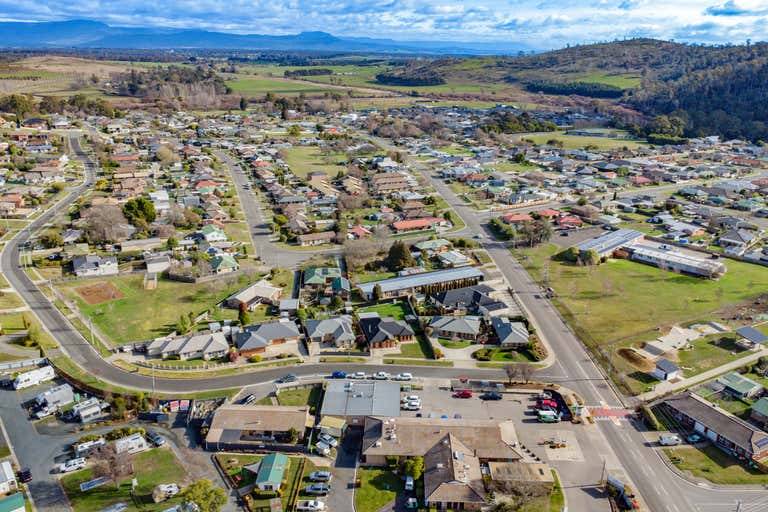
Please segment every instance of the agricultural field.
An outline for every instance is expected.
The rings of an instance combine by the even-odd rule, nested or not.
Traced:
[[[519,140],[529,140],[538,145],[542,145],[551,140],[556,140],[561,142],[565,148],[572,149],[579,149],[588,146],[594,146],[599,150],[620,149],[626,147],[632,149],[645,146],[643,142],[636,140],[632,140],[594,136],[586,136],[566,135],[564,131],[553,131],[555,132],[533,133],[521,134],[513,136]]]
[[[127,275],[95,281],[91,280],[77,280],[58,283],[59,291],[76,303],[82,313],[93,320],[94,324],[115,344],[120,344],[149,339],[167,334],[172,331],[180,315],[190,313],[196,315],[214,307],[222,300],[248,283],[248,277],[244,275],[228,277],[205,283],[192,284],[164,279],[160,279],[156,290],[143,290],[143,275]],[[98,302],[88,291],[94,284],[102,284],[112,293]],[[233,310],[231,316],[236,316],[237,312]],[[176,307],[167,307],[172,303]]]
[[[301,93],[312,94],[322,94],[330,89],[322,86],[309,83],[304,84],[294,81],[277,78],[261,77],[256,77],[252,78],[239,78],[225,82],[232,89],[233,94],[240,95],[247,97],[262,96],[269,92],[279,95],[297,95]]]

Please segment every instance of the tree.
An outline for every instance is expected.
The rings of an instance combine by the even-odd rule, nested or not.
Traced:
[[[123,207],[123,213],[130,222],[135,225],[137,222],[142,221],[147,224],[154,222],[156,218],[156,214],[153,202],[145,197],[139,197],[128,200]]]
[[[110,410],[112,417],[116,419],[122,419],[125,417],[126,409],[126,403],[124,397],[118,397],[113,400],[111,405]]]
[[[373,300],[379,301],[382,297],[381,285],[377,283],[373,288]]]
[[[407,459],[403,465],[404,473],[408,476],[412,477],[414,480],[418,480],[423,474],[424,470],[424,461],[423,457],[419,456],[415,456]]]
[[[292,124],[294,125],[290,125],[287,129],[287,132],[288,136],[293,137],[297,137],[301,135],[301,127],[296,124]]]
[[[298,438],[298,434],[297,430],[293,427],[291,427],[288,432],[288,438],[290,443],[293,443],[297,442]]]
[[[52,230],[48,230],[39,238],[40,242],[44,247],[49,248],[54,248],[63,245],[63,240],[61,235],[56,231]]]
[[[530,381],[535,371],[535,367],[529,363],[517,363],[521,365],[519,371],[521,377],[522,377],[526,384]]]
[[[96,453],[94,464],[94,475],[107,478],[113,481],[117,489],[121,480],[131,475],[134,470],[132,460],[132,455],[126,451],[118,453],[113,443],[107,443],[100,448]]]
[[[515,380],[519,373],[520,369],[517,363],[509,363],[504,366],[504,370],[509,382],[510,383]]]
[[[159,161],[164,165],[169,165],[176,162],[180,161],[179,155],[175,152],[167,145],[161,145],[156,152],[156,156]]]
[[[20,126],[23,119],[26,114],[34,111],[34,102],[31,96],[23,94],[11,94],[0,99],[0,110],[13,113],[16,117],[17,126]]]
[[[178,247],[179,243],[177,239],[172,236],[167,239],[166,243],[166,247],[168,250],[172,250]]]
[[[341,309],[344,305],[344,301],[339,295],[335,295],[332,300],[331,305],[332,309],[337,310]]]
[[[591,249],[586,252],[584,259],[584,263],[588,265],[596,265],[600,263],[600,257],[596,250]]]
[[[243,97],[240,97],[239,106],[240,110],[243,111],[247,110],[248,106],[248,102],[247,98]]]
[[[85,230],[89,241],[95,243],[113,242],[117,240],[119,236],[120,225],[124,225],[127,221],[119,207],[110,205],[97,205],[89,208],[81,213],[81,217],[85,220],[86,226]]]
[[[390,247],[385,263],[387,267],[390,271],[397,271],[407,267],[411,267],[416,265],[416,262],[405,243],[399,240],[395,242]]]
[[[181,314],[177,323],[175,329],[178,334],[184,334],[188,332],[191,328],[191,323],[188,316],[184,314]]]
[[[239,307],[238,320],[241,326],[249,325],[251,322],[251,317],[246,304],[242,302]]]
[[[218,512],[223,505],[227,503],[227,497],[225,491],[219,487],[215,487],[211,481],[206,479],[201,479],[189,486],[183,493],[183,503],[186,505],[193,503],[200,509],[200,512]]]

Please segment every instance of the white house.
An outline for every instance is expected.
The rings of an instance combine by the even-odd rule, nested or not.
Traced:
[[[80,277],[99,276],[118,275],[118,265],[116,257],[112,256],[106,257],[102,257],[99,255],[93,255],[89,254],[84,256],[74,256],[72,260],[73,270],[76,276]]]
[[[656,361],[654,370],[650,374],[655,378],[661,381],[673,380],[682,377],[680,370],[675,364],[664,358],[662,358]]]
[[[5,494],[18,489],[18,483],[14,472],[10,462],[8,461],[4,461],[0,463],[0,493]]]

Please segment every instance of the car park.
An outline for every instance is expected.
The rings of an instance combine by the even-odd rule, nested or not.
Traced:
[[[308,477],[310,481],[315,482],[330,482],[332,478],[332,474],[328,471],[318,470],[320,471],[315,471],[311,473]]]
[[[503,397],[500,393],[496,392],[489,392],[485,393],[479,397],[482,400],[501,400]]]
[[[66,473],[80,470],[85,468],[86,464],[86,458],[79,458],[71,459],[59,465],[58,470],[61,473]]]
[[[251,395],[246,396],[243,401],[242,403],[246,405],[248,405],[252,403],[256,400],[256,396],[253,394],[249,394]]]
[[[460,390],[455,392],[453,396],[456,398],[460,398],[465,399],[472,398],[473,394],[472,391],[468,390]]]
[[[331,373],[331,378],[336,379],[342,379],[347,378],[347,373],[342,371],[335,371]]]
[[[394,380],[401,381],[409,381],[413,379],[413,377],[411,373],[400,373],[393,377]]]
[[[318,436],[318,440],[328,445],[333,448],[337,447],[338,445],[338,440],[333,437],[325,433],[320,433]]]
[[[306,486],[304,493],[308,495],[319,496],[326,496],[330,491],[330,485],[326,483],[313,483]]]
[[[165,444],[165,440],[159,433],[151,431],[147,431],[146,437],[150,442],[156,446],[161,446]]]

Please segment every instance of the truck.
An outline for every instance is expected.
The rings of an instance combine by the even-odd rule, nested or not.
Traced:
[[[327,508],[323,501],[315,500],[301,500],[296,503],[295,510],[298,512],[318,512],[323,511]]]
[[[55,377],[55,372],[53,366],[46,365],[34,370],[18,374],[13,382],[14,389],[19,390],[38,385],[44,382],[52,381]]]

